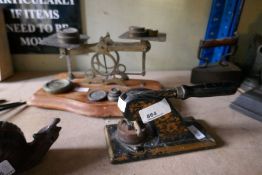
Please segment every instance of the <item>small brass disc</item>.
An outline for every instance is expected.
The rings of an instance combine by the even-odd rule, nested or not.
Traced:
[[[89,93],[87,99],[88,97],[89,101],[95,102],[104,100],[107,96],[107,92],[102,90],[96,90],[94,91],[93,91]]]
[[[73,87],[73,83],[71,81],[64,79],[56,79],[58,80],[53,80],[46,83],[43,87],[44,91],[48,92],[49,93],[56,94],[61,93],[65,93],[71,91]]]

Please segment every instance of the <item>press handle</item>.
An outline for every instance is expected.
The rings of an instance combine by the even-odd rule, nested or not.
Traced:
[[[216,96],[231,95],[235,93],[237,91],[238,85],[237,85],[233,83],[214,83],[210,84],[204,84],[192,86],[183,85],[183,86],[177,88],[177,98],[182,99],[186,99],[192,97],[209,97]]]

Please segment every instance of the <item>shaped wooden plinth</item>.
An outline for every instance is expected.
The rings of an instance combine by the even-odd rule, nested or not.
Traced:
[[[117,106],[117,102],[114,102],[106,100],[99,102],[92,102],[88,100],[87,95],[94,90],[103,90],[108,91],[112,88],[119,88],[123,92],[124,92],[132,88],[146,88],[150,89],[157,90],[161,89],[161,85],[158,81],[148,80],[132,79],[124,81],[125,85],[109,84],[111,85],[99,84],[94,84],[86,83],[86,79],[76,74],[76,78],[73,81],[76,87],[89,88],[89,92],[80,92],[74,90],[70,92],[62,94],[50,94],[44,91],[42,88],[35,92],[33,96],[28,103],[29,105],[38,107],[43,108],[61,110],[67,111],[79,114],[86,116],[95,117],[119,117],[123,116]],[[59,78],[65,78],[66,74],[64,73],[57,76]]]

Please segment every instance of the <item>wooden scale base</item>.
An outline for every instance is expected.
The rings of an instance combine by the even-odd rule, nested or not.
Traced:
[[[43,108],[61,110],[67,111],[75,113],[86,116],[103,118],[110,117],[122,117],[122,113],[120,111],[117,106],[117,102],[114,102],[106,100],[99,102],[91,102],[87,97],[88,93],[92,92],[94,90],[103,90],[108,91],[112,88],[117,88],[124,92],[132,88],[146,88],[156,90],[160,90],[162,87],[160,83],[156,81],[152,80],[133,79],[125,80],[123,85],[116,84],[112,84],[106,85],[107,84],[89,83],[87,82],[83,74],[74,73],[75,79],[72,81],[77,88],[89,88],[88,92],[84,92],[74,91],[66,93],[60,94],[52,94],[45,92],[42,88],[35,92],[32,98],[28,102],[29,105],[38,107]],[[67,75],[66,73],[61,73],[56,76],[56,79],[66,79]]]

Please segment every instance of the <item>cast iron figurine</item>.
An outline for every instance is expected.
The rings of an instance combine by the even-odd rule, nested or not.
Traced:
[[[43,128],[33,135],[34,140],[28,144],[25,138],[23,133],[20,128],[13,124],[8,122],[0,122],[0,165],[3,161],[7,161],[14,168],[16,173],[20,173],[33,167],[38,164],[47,152],[51,146],[56,140],[58,138],[61,127],[56,126],[60,122],[60,118],[56,118],[50,125]]]

